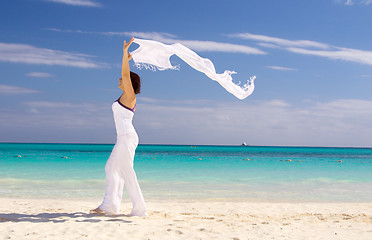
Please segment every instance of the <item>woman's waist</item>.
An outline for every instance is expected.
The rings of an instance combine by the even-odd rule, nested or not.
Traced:
[[[135,130],[133,129],[134,130],[123,132],[117,132],[117,140],[121,140],[122,139],[126,140],[131,138],[135,138],[138,139],[138,136]]]
[[[117,129],[120,128],[133,128],[133,126],[132,119],[127,119],[123,118],[125,119],[121,118],[123,119],[115,119],[115,125]]]
[[[128,124],[121,123],[117,124],[116,125],[116,129],[117,135],[121,134],[120,135],[128,133],[132,133],[132,132],[136,133],[134,126],[132,124]]]

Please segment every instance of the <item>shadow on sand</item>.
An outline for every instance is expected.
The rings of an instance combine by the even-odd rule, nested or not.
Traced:
[[[0,213],[0,223],[5,222],[23,222],[42,223],[46,222],[61,223],[68,221],[83,222],[90,222],[95,223],[103,221],[112,222],[129,223],[133,222],[122,219],[124,217],[129,217],[129,215],[123,215],[125,214],[117,215],[106,215],[90,214],[82,212],[76,212],[74,213],[46,213],[32,214],[10,213]]]

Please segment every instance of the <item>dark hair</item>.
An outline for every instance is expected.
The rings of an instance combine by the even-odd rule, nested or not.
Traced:
[[[131,71],[130,72],[130,76],[132,84],[135,94],[136,94],[140,93],[141,85],[141,79],[139,75]]]

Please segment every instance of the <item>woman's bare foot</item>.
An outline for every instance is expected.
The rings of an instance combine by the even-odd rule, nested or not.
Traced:
[[[98,207],[95,209],[90,210],[90,214],[98,214],[103,215],[106,213]]]

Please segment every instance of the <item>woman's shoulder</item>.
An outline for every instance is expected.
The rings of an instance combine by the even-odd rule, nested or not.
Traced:
[[[126,109],[131,111],[134,112],[136,107],[136,98],[133,98],[135,99],[129,101],[129,100],[125,98],[124,94],[120,96],[117,100],[117,101],[120,105]]]

